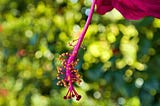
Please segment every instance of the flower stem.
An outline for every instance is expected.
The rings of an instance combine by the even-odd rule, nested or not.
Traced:
[[[69,60],[68,58],[68,63],[72,62],[77,54],[81,44],[83,40],[88,28],[92,18],[93,14],[96,1],[97,0],[93,0],[92,6],[91,7],[90,12],[87,19],[86,23],[82,32],[80,35],[78,40],[72,52],[72,56],[70,56]]]
[[[66,70],[66,76],[70,76],[70,81],[69,79],[70,86],[74,86],[72,84],[72,79],[70,75],[71,75],[70,69],[69,71],[70,65],[69,67],[70,63],[72,63],[74,61],[76,56],[77,56],[78,52],[79,49],[83,40],[88,28],[91,21],[93,15],[94,9],[96,2],[96,0],[93,0],[92,6],[91,7],[90,12],[87,19],[86,23],[82,32],[79,37],[78,41],[77,41],[76,45],[75,45],[70,57],[68,58],[67,65],[69,66],[65,66],[69,68],[67,69]]]

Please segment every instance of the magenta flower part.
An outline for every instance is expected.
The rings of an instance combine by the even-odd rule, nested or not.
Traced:
[[[109,11],[110,11],[114,8],[118,10],[126,19],[133,20],[137,20],[142,18],[146,16],[157,17],[155,18],[160,18],[160,0],[97,0],[96,2],[97,10],[96,8],[97,12],[98,13],[102,15]]]
[[[58,85],[63,85],[68,88],[68,92],[67,93],[64,97],[64,99],[71,99],[72,97],[76,97],[76,100],[80,100],[81,99],[81,95],[79,95],[75,89],[73,84],[76,82],[76,83],[80,84],[81,80],[81,78],[80,74],[79,74],[77,69],[74,67],[77,65],[78,61],[77,57],[78,51],[80,47],[85,35],[91,20],[94,10],[95,4],[96,4],[96,0],[93,0],[93,1],[90,11],[89,15],[83,30],[79,37],[79,38],[75,46],[74,47],[73,51],[70,53],[63,53],[62,56],[61,54],[59,59],[62,61],[62,67],[58,67],[58,70],[57,79],[59,79],[59,80],[57,84]]]

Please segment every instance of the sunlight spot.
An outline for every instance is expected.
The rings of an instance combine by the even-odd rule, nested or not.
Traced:
[[[85,10],[85,15],[88,16],[90,12],[90,8],[89,8]]]
[[[135,86],[138,88],[141,88],[144,82],[145,81],[141,78],[137,78],[135,82]]]
[[[64,0],[56,0],[57,4],[58,2],[59,4],[64,2]]]
[[[48,50],[47,50],[45,51],[44,52],[44,57],[49,58],[47,59],[52,60],[54,57],[52,53]]]
[[[80,30],[80,26],[78,25],[74,25],[73,30],[74,33],[78,33]]]
[[[98,26],[98,31],[101,32],[105,32],[106,29],[104,25],[100,24]]]
[[[29,38],[31,38],[33,36],[33,32],[30,30],[26,30],[25,32],[25,36]]]
[[[123,97],[119,97],[118,100],[118,104],[123,105],[124,105],[126,101]]]
[[[77,0],[69,0],[73,3],[77,3],[79,1]]]
[[[89,87],[88,83],[85,83],[82,79],[82,83],[81,81],[80,86],[83,90],[88,91],[90,89],[90,85]]]
[[[42,56],[42,52],[41,51],[37,51],[35,54],[36,59],[37,58],[41,58]]]
[[[93,96],[97,99],[99,99],[101,97],[101,93],[99,91],[95,91],[97,92],[94,92]]]

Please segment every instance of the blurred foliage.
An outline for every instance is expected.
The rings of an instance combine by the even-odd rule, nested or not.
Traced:
[[[91,4],[91,0],[0,0],[0,106],[67,106],[71,105],[76,106],[150,106],[159,106],[160,104],[160,55],[160,20],[155,18],[147,17],[138,21],[130,21],[126,20],[115,10],[106,14],[106,15],[101,16],[95,13],[88,31],[83,44],[86,48],[86,50],[81,49],[79,52],[80,61],[77,67],[83,77],[83,81],[79,87],[77,85],[78,92],[82,94],[82,98],[78,103],[74,100],[70,101],[63,100],[63,97],[68,89],[56,86],[57,79],[56,78],[56,67],[60,64],[57,58],[61,53],[69,51],[73,48],[67,45],[67,43],[77,38],[85,23],[87,17],[87,13]]]

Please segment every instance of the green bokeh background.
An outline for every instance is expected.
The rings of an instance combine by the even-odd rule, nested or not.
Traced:
[[[57,57],[62,53],[71,51],[73,47],[68,46],[68,43],[78,38],[79,34],[82,30],[87,18],[87,14],[91,4],[91,0],[0,0],[0,106],[81,106],[160,106],[160,19],[149,17],[136,21],[125,20],[116,9],[102,16],[95,13],[93,16],[90,26],[83,42],[83,48],[80,49],[78,58],[80,59],[77,69],[78,68],[83,80],[81,84],[76,86],[78,93],[82,95],[82,99],[78,102],[74,100],[64,100],[63,97],[67,91],[67,89],[56,85],[57,81],[56,76],[57,71],[56,68],[61,64]]]

